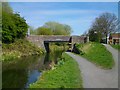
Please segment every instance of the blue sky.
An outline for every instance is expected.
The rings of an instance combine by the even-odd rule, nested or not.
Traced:
[[[72,35],[80,35],[82,34],[89,29],[91,25],[95,18],[99,16],[100,14],[104,12],[108,12],[113,13],[117,15],[118,13],[118,3],[116,2],[10,2],[10,6],[13,8],[14,12],[20,12],[20,15],[26,19],[27,23],[35,28],[42,26],[46,22],[51,21],[55,21],[64,24],[70,25],[73,31]]]

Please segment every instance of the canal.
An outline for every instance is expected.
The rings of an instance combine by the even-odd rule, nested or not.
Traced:
[[[24,57],[16,60],[8,61],[2,63],[2,88],[19,88],[19,90],[23,90],[24,88],[28,88],[30,84],[31,84],[37,81],[38,78],[42,75],[42,71],[45,71],[51,69],[53,64],[56,64],[58,59],[61,55],[63,53],[47,54],[46,52],[46,54],[39,56],[34,56]]]

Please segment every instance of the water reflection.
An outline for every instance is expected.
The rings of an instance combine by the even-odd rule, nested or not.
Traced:
[[[29,84],[34,83],[36,80],[37,82],[38,77],[42,74],[41,71],[50,69],[51,67],[51,63],[53,63],[53,61],[57,61],[57,57],[60,55],[56,55],[56,57],[48,53],[45,55],[39,56],[41,57],[35,56],[25,57],[18,60],[15,60],[3,62],[2,69],[2,87],[5,88],[17,88],[17,90],[18,90],[19,87],[20,90],[24,88],[28,88]]]
[[[32,72],[27,72],[29,73],[28,76],[29,76],[28,79],[27,84],[26,82],[25,88],[28,88],[30,86],[28,85],[36,81],[37,81],[38,77],[42,74],[37,70],[33,70]]]

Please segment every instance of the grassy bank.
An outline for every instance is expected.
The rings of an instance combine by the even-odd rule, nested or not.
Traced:
[[[120,51],[120,45],[111,45],[112,47]]]
[[[85,57],[86,58],[90,61],[97,65],[98,66],[105,69],[111,69],[113,67],[114,63],[114,61],[112,55],[103,45],[99,43],[95,43],[91,42],[92,43],[81,44],[83,45],[77,45],[78,48],[83,52],[81,56]]]
[[[54,69],[47,71],[43,72],[42,76],[37,80],[38,81],[30,85],[30,88],[82,88],[82,81],[79,68],[77,62],[72,58],[65,53],[63,53],[62,57]]]
[[[16,40],[14,43],[8,44],[2,44],[2,59],[3,61],[10,60],[18,58],[25,56],[34,55],[39,55],[45,52],[44,51],[44,50],[41,49],[34,45],[28,41],[24,39],[18,39],[20,40]]]

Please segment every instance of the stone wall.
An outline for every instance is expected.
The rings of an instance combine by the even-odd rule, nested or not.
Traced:
[[[69,42],[73,45],[72,46],[76,43],[85,43],[86,39],[86,37],[80,36],[70,36],[56,35],[33,35],[26,37],[29,41],[40,47],[45,48],[44,45],[44,41],[49,42]]]
[[[72,43],[85,43],[86,41],[86,37],[82,36],[72,36]]]

